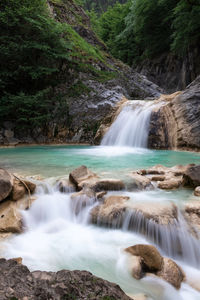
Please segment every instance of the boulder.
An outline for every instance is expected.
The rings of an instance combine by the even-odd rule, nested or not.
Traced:
[[[125,249],[131,256],[128,261],[132,276],[137,279],[140,279],[146,275],[155,275],[161,278],[169,283],[179,290],[181,284],[185,279],[185,275],[182,269],[172,260],[168,258],[162,257],[159,252],[154,246],[150,245],[145,245],[139,244],[141,245],[136,245]]]
[[[125,251],[129,253],[134,256],[138,256],[142,258],[144,264],[148,271],[158,271],[162,269],[163,259],[159,252],[155,247],[151,245],[146,245],[140,244],[138,245],[132,246],[125,249]]]
[[[97,182],[91,185],[90,184],[90,188],[96,192],[107,191],[119,191],[125,189],[125,185],[123,181],[116,179],[101,179],[97,181],[95,181]]]
[[[11,200],[16,201],[23,198],[25,195],[26,194],[30,191],[30,193],[33,193],[35,191],[36,187],[37,186],[33,183],[27,180],[14,178],[12,191],[11,196]]]
[[[197,186],[194,191],[194,195],[199,197],[200,195],[200,186]]]
[[[160,225],[165,225],[174,224],[174,223],[177,219],[177,208],[174,204],[170,203],[148,203],[150,202],[145,203],[135,202],[136,203],[131,203],[129,206],[129,210],[134,212],[139,213],[147,220],[152,221]]]
[[[15,203],[11,201],[7,201],[5,202],[0,204],[0,232],[5,232],[20,233],[22,230],[22,219],[20,214],[18,211],[16,203]]]
[[[170,190],[180,188],[183,183],[183,182],[182,178],[173,178],[171,179],[162,181],[158,183],[158,188],[163,189]]]
[[[38,299],[76,299],[83,300],[87,299],[96,300],[110,299],[115,300],[131,300],[121,289],[118,285],[99,278],[86,271],[70,271],[64,270],[56,272],[50,272],[40,271],[30,272],[26,266],[19,264],[14,260],[10,260],[0,259],[0,299],[8,300],[13,299],[28,299],[33,300]]]
[[[168,258],[163,258],[163,262],[161,270],[155,274],[172,285],[177,289],[179,289],[181,285],[182,281],[184,281],[185,277],[185,275],[181,268],[172,260]]]
[[[151,184],[151,180],[148,178],[135,172],[134,171],[131,175],[131,176],[133,179],[133,183],[132,187],[137,189],[142,190],[148,188],[153,188],[153,185]]]
[[[12,190],[12,181],[13,181],[12,177],[6,170],[2,169],[0,169],[0,202],[7,198],[10,194]]]
[[[98,176],[90,170],[85,166],[83,166],[85,165],[81,166],[72,171],[69,175],[69,181],[73,184],[74,184],[77,190],[79,191],[85,186],[86,186],[90,185],[95,184],[98,179]]]
[[[200,186],[200,165],[198,165],[188,168],[184,174],[184,179],[186,187],[187,186],[195,187]]]
[[[123,223],[126,210],[126,203],[129,199],[129,197],[123,196],[108,196],[104,201],[104,203],[93,208],[90,213],[91,217],[91,222],[95,224],[103,224],[108,226],[121,227]]]

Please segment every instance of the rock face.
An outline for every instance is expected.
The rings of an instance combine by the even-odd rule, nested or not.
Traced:
[[[174,95],[173,99],[165,101],[161,98],[161,101],[163,101],[163,105],[157,109],[155,108],[152,114],[150,124],[148,147],[156,149],[171,149],[175,148],[182,149],[192,149],[196,150],[200,149],[200,137],[199,133],[200,129],[200,76],[198,76],[182,93]]]
[[[10,194],[12,190],[12,178],[10,174],[5,170],[4,169],[0,169],[0,201],[1,201],[7,198]]]
[[[150,275],[153,274],[161,278],[169,283],[179,290],[182,282],[185,278],[185,275],[181,268],[171,259],[162,257],[159,252],[154,246],[150,245],[144,245],[136,245],[125,249],[125,251],[131,255],[131,271],[133,278],[140,279],[146,275]]]
[[[176,90],[182,90],[200,74],[200,60],[199,55],[200,47],[191,47],[187,52],[185,56],[181,58],[174,55],[168,53],[164,53],[158,57],[150,60],[146,60],[142,65],[136,66],[136,70],[141,73],[145,75],[150,80],[154,82],[160,86],[165,88],[168,92],[172,92]]]
[[[27,299],[32,300],[55,299],[59,300],[66,299],[78,299],[83,300],[87,299],[96,300],[108,299],[119,300],[117,299],[126,300],[132,299],[125,295],[118,285],[99,278],[86,271],[68,271],[64,270],[56,273],[50,272],[42,272],[40,271],[30,272],[26,266],[18,264],[13,260],[0,259],[0,267],[1,271],[0,276],[0,299],[16,299],[23,300]]]

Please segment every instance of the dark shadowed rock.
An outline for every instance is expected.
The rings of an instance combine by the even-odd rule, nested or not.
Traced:
[[[196,165],[198,166],[194,166],[190,168],[186,171],[184,175],[185,185],[190,185],[188,186],[196,187],[200,185],[200,165]]]
[[[39,300],[54,299],[58,300],[69,299],[78,299],[83,300],[87,299],[96,300],[108,299],[119,300],[129,300],[130,298],[122,291],[118,285],[99,278],[86,271],[68,271],[64,270],[56,273],[52,272],[42,272],[40,271],[30,272],[26,266],[18,264],[13,260],[0,259],[0,299],[18,299]]]

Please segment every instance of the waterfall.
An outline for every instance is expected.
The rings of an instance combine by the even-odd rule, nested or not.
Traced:
[[[122,110],[105,135],[100,145],[117,146],[125,146],[143,148],[147,148],[148,140],[149,126],[152,108],[153,106],[151,101],[146,102],[141,100],[137,101],[128,101]]]

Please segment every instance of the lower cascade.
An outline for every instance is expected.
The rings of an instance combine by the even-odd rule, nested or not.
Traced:
[[[104,145],[113,146],[125,146],[143,148],[147,148],[148,142],[149,124],[150,122],[151,112],[154,105],[152,101],[137,100],[133,101],[128,101],[122,110],[105,135],[100,145],[106,146]]]

